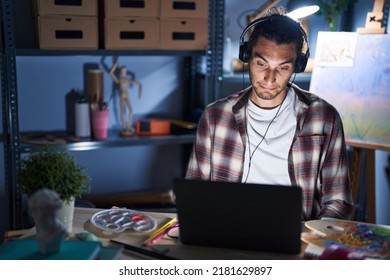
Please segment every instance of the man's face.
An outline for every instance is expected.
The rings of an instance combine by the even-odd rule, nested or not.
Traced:
[[[274,42],[261,37],[252,49],[252,53],[249,62],[250,76],[253,87],[251,98],[258,106],[266,108],[271,108],[279,105],[285,97],[286,91],[286,86],[290,78],[294,71],[294,67],[296,59],[296,48],[294,44],[282,44],[278,45]]]

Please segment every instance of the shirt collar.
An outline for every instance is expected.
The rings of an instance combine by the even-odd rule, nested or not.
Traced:
[[[232,108],[233,113],[235,114],[248,103],[249,95],[252,88],[253,87],[248,87],[248,88],[244,90],[239,93],[239,98],[235,105]]]

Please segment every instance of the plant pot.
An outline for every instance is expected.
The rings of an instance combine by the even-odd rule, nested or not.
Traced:
[[[59,222],[63,223],[68,233],[71,233],[72,231],[73,225],[74,207],[75,203],[75,199],[74,198],[69,202],[63,202],[61,207],[57,210],[56,215],[56,217],[61,221]]]

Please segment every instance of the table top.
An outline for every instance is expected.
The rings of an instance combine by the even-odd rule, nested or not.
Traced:
[[[301,254],[287,254],[246,250],[242,250],[223,248],[198,246],[182,244],[179,239],[165,237],[151,246],[142,246],[144,241],[150,236],[151,232],[139,232],[129,229],[119,233],[108,232],[100,229],[91,223],[91,217],[96,213],[105,209],[89,208],[77,208],[76,206],[73,224],[73,230],[70,237],[72,239],[77,232],[88,231],[96,235],[103,245],[110,246],[116,246],[109,240],[114,240],[137,247],[139,247],[156,252],[161,252],[167,255],[178,259],[195,260],[202,260],[247,259],[303,259],[306,243],[302,242]],[[155,218],[158,228],[177,215],[174,213],[152,212],[143,212]],[[118,259],[151,259],[151,257],[124,250]]]
[[[118,243],[128,245],[132,248],[127,249],[121,246],[123,249],[114,259],[168,259],[166,258],[189,260],[239,260],[254,259],[258,260],[262,259],[267,260],[296,260],[317,258],[328,245],[325,244],[327,240],[333,240],[340,235],[363,231],[365,225],[370,233],[370,228],[377,235],[388,237],[390,233],[390,227],[388,226],[359,222],[333,219],[315,220],[306,222],[302,227],[301,244],[301,252],[298,254],[288,254],[249,250],[241,250],[225,248],[211,247],[182,244],[179,238],[179,227],[170,232],[170,236],[176,236],[176,239],[166,236],[152,245],[147,246],[143,245],[144,241],[148,239],[156,230],[148,232],[142,232],[129,228],[121,232],[112,232],[103,230],[96,226],[91,221],[92,217],[97,213],[108,209],[92,208],[85,208],[75,207],[72,231],[67,239],[77,239],[77,234],[83,232],[90,232],[96,236],[103,246],[111,247],[120,246]],[[176,217],[176,213],[142,211],[138,211],[154,218],[157,224],[155,229],[158,229],[167,222]],[[34,238],[36,233],[35,228],[5,232],[5,240],[19,238]],[[389,259],[388,239],[383,250],[372,256],[368,254],[368,258]],[[144,252],[146,251],[153,254],[157,254],[158,256],[150,256]],[[161,258],[162,254],[165,258]]]

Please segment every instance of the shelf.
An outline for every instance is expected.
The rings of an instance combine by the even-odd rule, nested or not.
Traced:
[[[184,73],[178,73],[182,78],[179,82],[189,94],[183,97],[183,104],[177,104],[183,107],[183,113],[188,112],[202,87],[207,94],[205,104],[210,103],[220,90],[221,86],[219,77],[222,72],[223,40],[224,24],[223,20],[225,0],[210,0],[208,6],[208,44],[206,50],[113,50],[101,49],[93,50],[89,49],[81,50],[70,49],[64,50],[43,50],[35,47],[34,28],[31,17],[29,1],[15,0],[2,0],[0,6],[1,31],[3,47],[0,52],[2,65],[1,88],[3,95],[3,134],[0,134],[0,139],[4,147],[4,169],[5,193],[9,193],[9,200],[6,206],[6,215],[10,218],[4,222],[11,229],[24,228],[26,217],[24,201],[16,177],[20,164],[21,155],[49,145],[56,149],[64,149],[70,151],[85,151],[117,147],[126,147],[148,145],[185,145],[185,149],[176,155],[181,158],[179,163],[184,170],[188,152],[187,147],[195,141],[195,134],[193,130],[183,131],[185,133],[160,136],[120,138],[119,133],[120,128],[109,131],[109,138],[104,141],[97,141],[93,139],[82,140],[66,135],[65,129],[61,132],[66,138],[62,141],[45,143],[31,140],[36,138],[24,139],[25,134],[35,134],[40,132],[25,131],[21,132],[19,128],[18,100],[22,97],[18,95],[17,61],[25,57],[45,57],[54,59],[58,57],[77,56],[114,56],[175,57],[183,61]],[[200,81],[196,75],[206,64],[204,81]],[[145,177],[145,184],[149,183],[149,179]],[[51,132],[41,132],[50,134]],[[176,157],[171,160],[176,161]]]
[[[111,147],[123,147],[147,145],[163,145],[186,144],[192,144],[195,138],[195,134],[193,133],[152,136],[139,136],[135,135],[131,137],[119,137],[119,131],[115,130],[110,130],[106,140],[94,140],[93,138],[84,140],[77,140],[75,136],[68,135],[64,132],[46,132],[22,133],[21,142],[21,153],[28,153],[41,148],[47,145],[56,149],[65,149],[69,151],[85,151],[94,150]],[[52,135],[52,141],[49,140],[45,142],[41,140],[46,139],[45,134],[47,136]]]
[[[92,50],[53,50],[31,49],[15,49],[15,54],[18,56],[94,56],[92,55],[101,56],[107,55],[128,56],[135,56],[139,55],[146,56],[194,56],[205,55],[205,51],[199,50],[108,50],[104,49]]]

